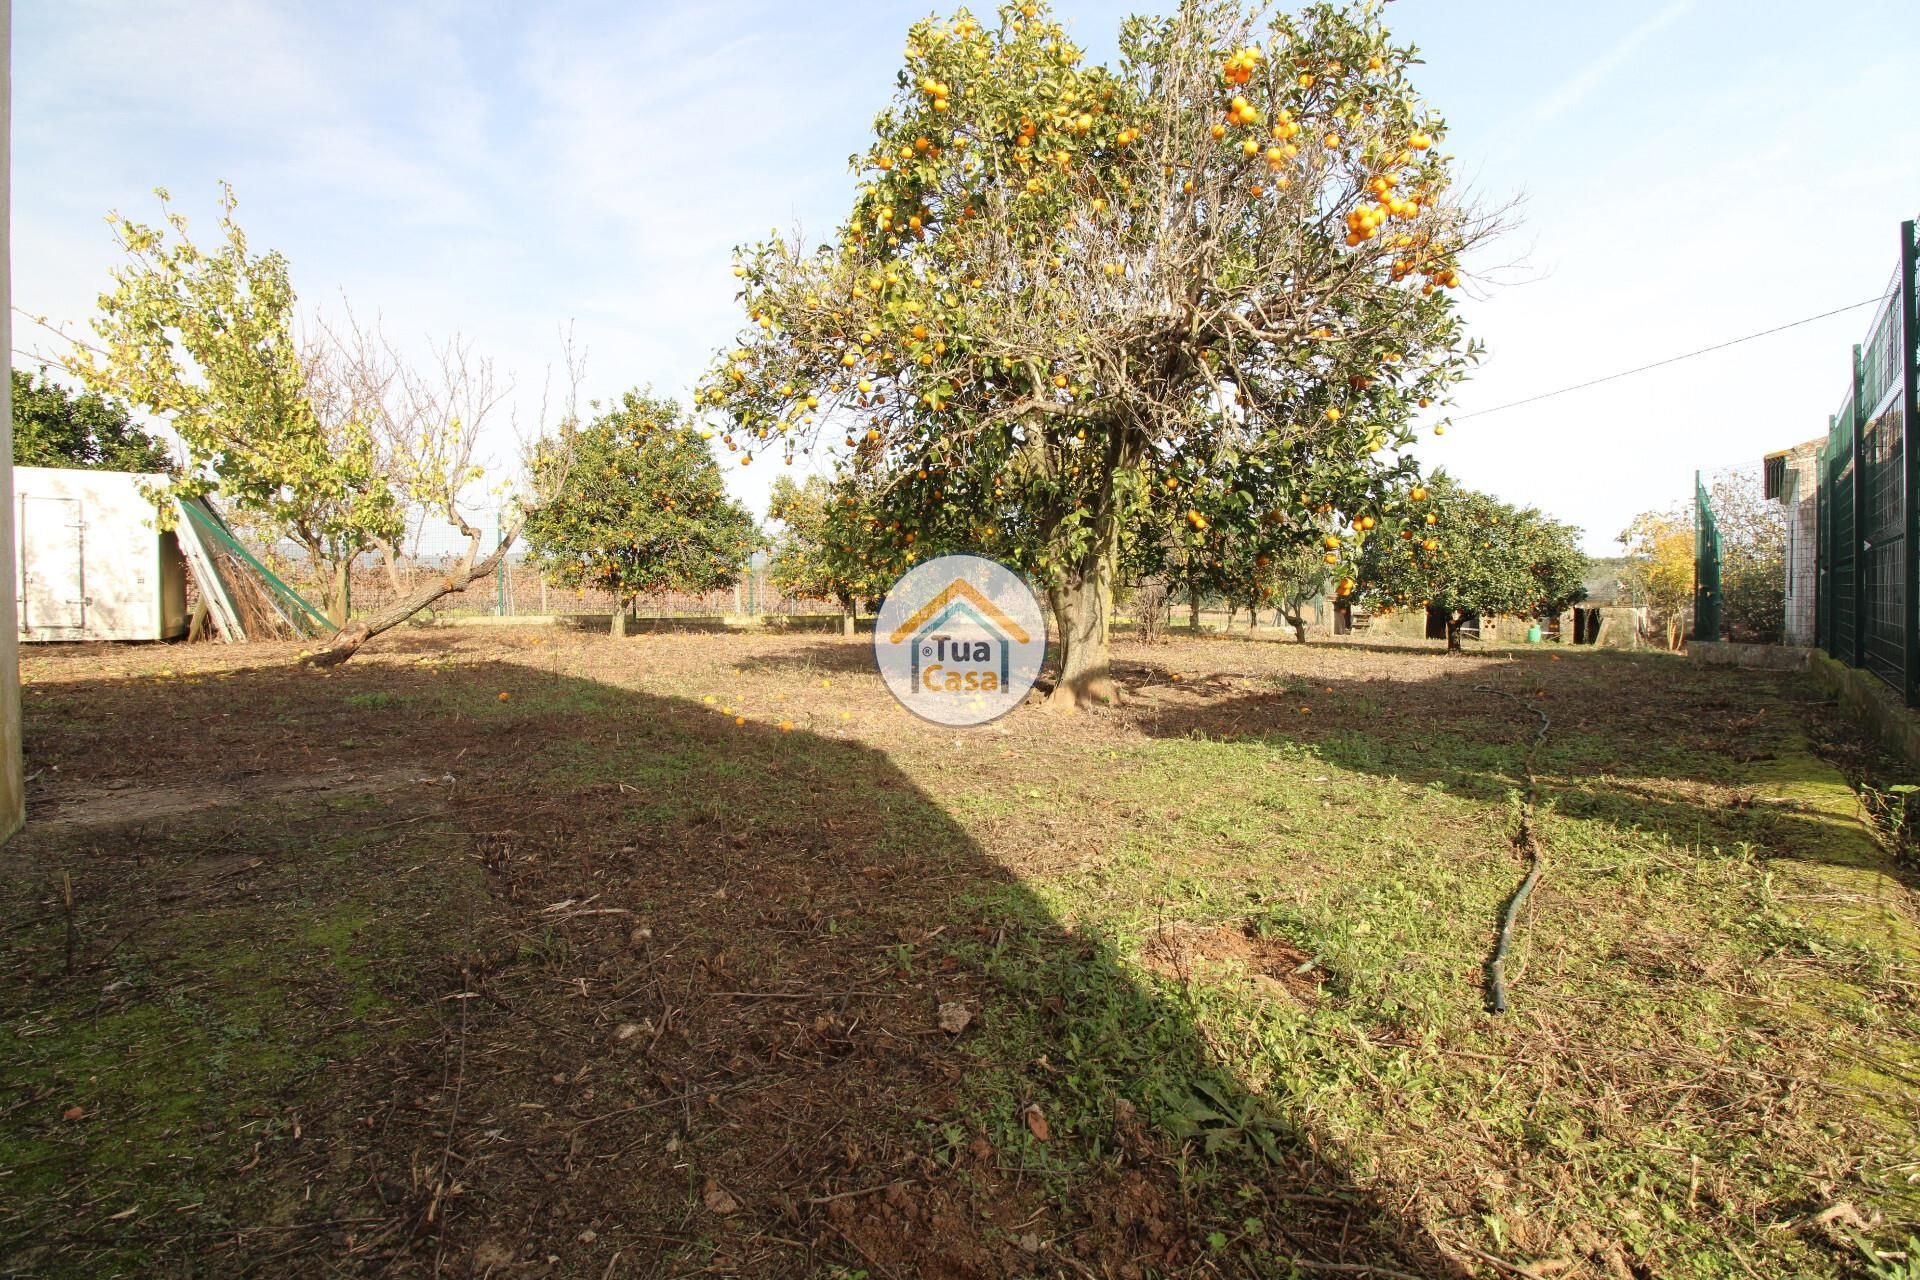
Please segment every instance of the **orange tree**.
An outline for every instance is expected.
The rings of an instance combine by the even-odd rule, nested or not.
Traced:
[[[1329,596],[1344,597],[1352,595],[1356,583],[1339,568],[1329,564],[1320,549],[1306,545],[1284,553],[1274,562],[1268,581],[1271,598],[1281,620],[1291,627],[1298,642],[1307,643],[1306,606],[1317,599]]]
[[[1466,614],[1554,614],[1583,598],[1588,559],[1578,548],[1579,531],[1532,508],[1517,508],[1479,492],[1461,487],[1443,472],[1410,489],[1377,532],[1361,545],[1357,573],[1361,598],[1373,606],[1438,607],[1447,613],[1447,649],[1460,650],[1460,628]]]
[[[1287,469],[1313,501],[1269,508],[1256,519],[1241,519],[1246,480],[1236,465],[1171,475],[1148,496],[1146,527],[1172,530],[1122,562],[1165,577],[1173,590],[1187,595],[1196,620],[1200,600],[1217,596],[1233,609],[1286,609],[1297,632],[1304,629],[1297,615],[1302,604],[1320,594],[1349,595],[1355,585],[1350,571],[1354,548],[1379,521],[1374,512],[1388,509],[1417,477],[1410,458],[1385,465],[1368,455],[1290,457],[1282,453]],[[1231,445],[1246,432],[1239,423],[1224,424],[1221,434]]]
[[[880,600],[895,579],[910,566],[911,544],[905,544],[884,515],[861,501],[858,477],[843,472],[832,477],[810,476],[800,484],[784,474],[776,479],[770,494],[769,517],[782,526],[774,539],[768,579],[784,594],[803,599],[832,600],[842,609],[845,633],[851,635],[859,603]]]
[[[1203,570],[1203,584],[1194,597],[1216,594],[1228,605],[1230,623],[1233,610],[1245,608],[1251,626],[1259,626],[1259,612],[1270,609],[1276,621],[1291,627],[1298,642],[1307,641],[1305,607],[1321,597],[1343,598],[1353,593],[1355,583],[1345,559],[1349,540],[1331,529],[1313,542],[1285,541],[1271,544],[1272,550],[1249,553],[1243,548],[1212,561]]]
[[[637,597],[666,592],[700,593],[730,586],[762,540],[752,515],[730,498],[709,447],[681,416],[674,401],[633,390],[571,436],[564,482],[555,497],[527,513],[524,531],[532,559],[541,570],[563,585],[604,590],[616,597],[611,634],[624,635],[626,614]]]
[[[1114,67],[1090,65],[1040,4],[1009,5],[985,23],[966,13],[913,26],[893,101],[876,119],[874,144],[851,161],[863,181],[849,221],[820,248],[777,239],[742,250],[737,266],[749,326],[700,387],[702,403],[727,415],[726,443],[746,462],[826,444],[867,475],[905,537],[949,536],[1006,558],[1046,588],[1064,654],[1056,705],[1113,697],[1106,642],[1116,561],[1154,493],[1175,493],[1199,475],[1226,487],[1220,518],[1240,527],[1325,505],[1327,474],[1385,469],[1416,405],[1441,397],[1474,356],[1450,304],[1461,252],[1491,227],[1458,204],[1438,142],[1443,122],[1416,99],[1407,77],[1414,51],[1392,43],[1371,5],[1272,13],[1239,0],[1188,0],[1171,17],[1128,20]]]

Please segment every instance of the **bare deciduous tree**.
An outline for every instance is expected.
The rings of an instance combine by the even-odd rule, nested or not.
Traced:
[[[477,459],[482,430],[504,403],[511,388],[500,381],[490,359],[474,355],[470,342],[458,335],[434,349],[434,361],[425,371],[407,364],[378,330],[349,322],[347,329],[330,334],[329,353],[340,382],[376,400],[371,422],[380,467],[398,494],[424,518],[444,520],[464,538],[464,547],[426,582],[381,613],[345,626],[307,662],[330,667],[349,660],[367,640],[407,621],[438,600],[494,573],[519,535],[529,512],[552,500],[564,483],[585,363],[568,333],[562,340],[566,383],[555,422],[545,393],[532,434],[519,433],[523,463],[496,546],[483,555],[485,530],[472,517],[474,489],[486,472]],[[398,555],[389,542],[380,546],[391,567]]]

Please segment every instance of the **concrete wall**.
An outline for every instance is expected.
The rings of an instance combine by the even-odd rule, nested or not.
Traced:
[[[0,445],[7,465],[0,465],[0,555],[9,566],[14,562],[12,460],[10,244],[11,0],[0,0],[0,352],[5,352],[8,376],[0,379]],[[13,591],[0,591],[0,840],[10,836],[23,824],[25,817],[16,608]]]
[[[1425,608],[1406,608],[1371,614],[1367,629],[1359,634],[1360,638],[1383,638],[1421,640],[1426,638],[1427,617]]]
[[[1591,642],[1593,647],[1612,649],[1638,649],[1643,647],[1643,633],[1647,625],[1647,609],[1642,606],[1592,606],[1580,605],[1577,609],[1597,608],[1601,618],[1597,638]],[[1575,635],[1575,609],[1568,609],[1561,614],[1559,620],[1562,642],[1572,643]]]
[[[1903,757],[1910,766],[1920,771],[1920,715],[1905,706],[1889,686],[1869,672],[1844,665],[1821,651],[1813,650],[1810,659],[1811,670],[1819,685],[1837,699],[1843,712],[1874,735],[1886,748]]]
[[[1753,669],[1786,670],[1807,669],[1812,650],[1802,646],[1793,646],[1703,641],[1695,639],[1688,642],[1686,653],[1689,658],[1707,665],[1732,666]]]

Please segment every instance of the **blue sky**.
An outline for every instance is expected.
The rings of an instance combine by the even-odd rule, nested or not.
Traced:
[[[824,235],[844,216],[854,186],[845,166],[891,89],[906,27],[928,7],[902,3],[249,3],[244,0],[17,0],[14,18],[13,264],[16,306],[61,320],[84,321],[115,257],[103,213],[153,214],[152,186],[166,185],[189,217],[209,221],[219,180],[233,182],[253,244],[286,252],[305,302],[335,309],[342,294],[403,340],[463,331],[516,378],[523,419],[532,417],[566,322],[587,352],[589,397],[645,383],[682,397],[737,323],[729,251],[776,228]],[[1816,9],[1768,0],[1628,0],[1602,5],[1513,0],[1396,0],[1389,24],[1425,54],[1419,88],[1451,120],[1447,148],[1485,199],[1521,198],[1519,228],[1476,266],[1468,315],[1490,358],[1457,399],[1461,415],[1851,303],[1880,293],[1892,273],[1898,222],[1920,211],[1920,167],[1910,88],[1920,57],[1920,26],[1909,0],[1839,0]],[[1474,418],[1419,446],[1422,461],[1583,526],[1589,550],[1603,554],[1635,511],[1685,502],[1694,470],[1738,463],[1824,432],[1871,312],[1864,308],[1734,350],[1531,407]],[[1065,0],[1056,9],[1097,56],[1110,49],[1120,15],[1143,5]],[[730,484],[762,510],[767,472],[728,467]],[[503,423],[490,451],[504,465],[514,444]]]

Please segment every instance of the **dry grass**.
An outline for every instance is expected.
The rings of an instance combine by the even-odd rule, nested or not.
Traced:
[[[32,1274],[1097,1275],[1854,1275],[1867,1265],[1856,1236],[1892,1250],[1920,1216],[1913,1110],[1920,1032],[1913,896],[1845,810],[1852,801],[1802,741],[1826,712],[1794,678],[1699,669],[1668,657],[1504,649],[1452,660],[1422,649],[1195,640],[1121,649],[1129,706],[1064,720],[1027,710],[980,731],[935,730],[893,706],[861,645],[815,636],[646,635],[622,642],[536,629],[409,633],[328,676],[293,669],[272,649],[36,649],[25,660],[33,824],[0,858],[0,1263]],[[1547,872],[1521,920],[1506,1018],[1486,1013],[1482,971],[1498,911],[1523,869],[1511,846],[1522,748],[1534,719],[1483,683],[1549,710],[1553,729],[1539,762]]]

